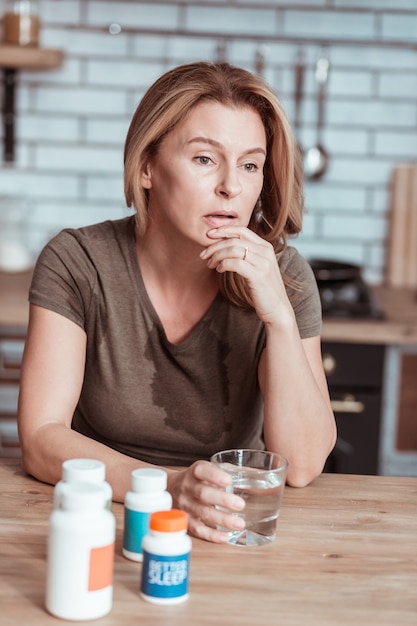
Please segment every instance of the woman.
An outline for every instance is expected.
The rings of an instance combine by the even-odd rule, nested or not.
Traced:
[[[224,491],[228,478],[207,461],[213,452],[230,447],[265,448],[282,453],[289,460],[288,484],[303,487],[319,474],[335,442],[335,425],[322,366],[320,345],[321,313],[315,279],[308,265],[287,240],[301,230],[303,206],[300,161],[287,118],[275,94],[260,77],[230,65],[199,62],[172,69],[149,88],[133,116],[125,144],[125,193],[127,205],[135,207],[135,216],[59,233],[43,250],[37,262],[30,291],[30,319],[23,363],[19,409],[19,426],[24,470],[41,480],[54,484],[60,479],[63,460],[81,456],[104,460],[116,501],[123,501],[134,468],[148,464],[166,466],[174,505],[189,513],[189,530],[193,535],[219,543],[228,539],[216,526],[241,530],[241,517],[221,511],[217,506],[238,512],[245,504],[240,498]]]

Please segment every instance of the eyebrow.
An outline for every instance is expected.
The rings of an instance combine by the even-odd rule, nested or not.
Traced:
[[[198,136],[191,139],[187,142],[188,144],[197,143],[206,143],[215,147],[222,149],[224,149],[224,145],[222,143],[210,138],[202,136]],[[244,154],[248,154],[261,153],[266,156],[266,150],[261,147],[256,147],[247,150]]]

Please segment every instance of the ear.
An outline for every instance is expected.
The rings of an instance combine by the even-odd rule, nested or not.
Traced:
[[[151,168],[149,162],[145,165],[145,166],[140,175],[141,183],[144,189],[151,189],[152,187],[152,179]]]

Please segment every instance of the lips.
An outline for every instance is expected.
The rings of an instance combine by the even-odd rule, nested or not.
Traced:
[[[213,227],[217,227],[230,224],[237,219],[237,213],[233,212],[219,212],[211,214],[206,215],[204,219]]]

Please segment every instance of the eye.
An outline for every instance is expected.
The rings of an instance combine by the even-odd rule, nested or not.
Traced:
[[[199,164],[204,165],[208,165],[213,162],[211,158],[207,156],[203,155],[195,157],[195,159]]]
[[[243,164],[243,169],[244,167],[245,171],[252,172],[256,172],[259,168],[257,164],[255,163],[247,163]]]

